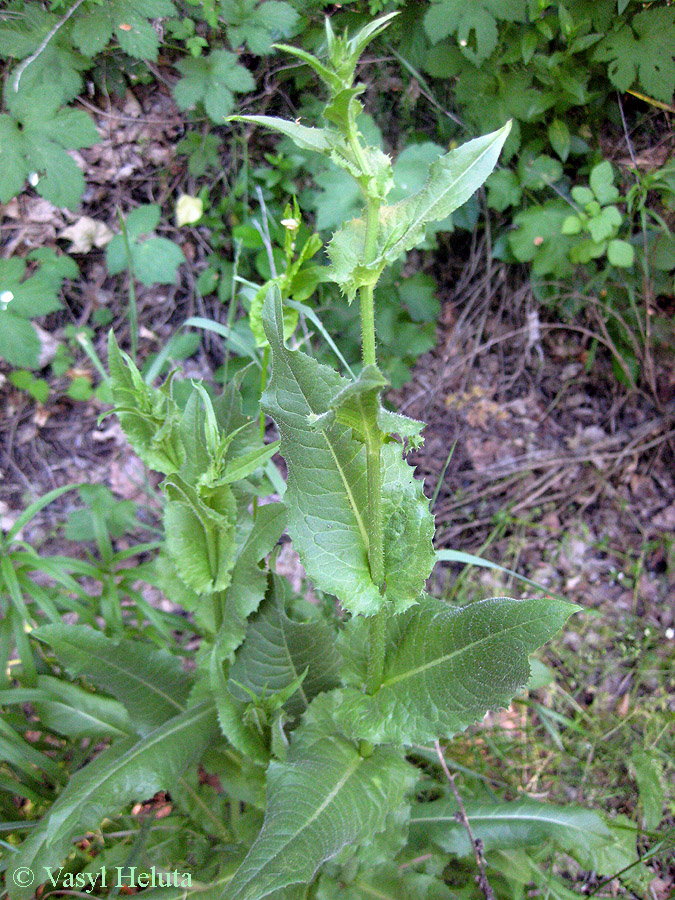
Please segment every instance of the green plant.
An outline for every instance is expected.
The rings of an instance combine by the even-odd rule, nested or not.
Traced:
[[[31,369],[40,368],[41,345],[39,335],[29,320],[45,315],[61,308],[59,294],[63,280],[77,278],[79,268],[69,256],[59,256],[48,247],[30,251],[27,260],[35,265],[27,276],[27,262],[17,258],[0,260],[0,356],[13,366]]]
[[[510,126],[457,148],[433,161],[423,186],[392,204],[386,201],[393,182],[391,161],[381,150],[364,142],[357,125],[363,86],[353,81],[362,50],[390,23],[389,14],[349,36],[336,36],[326,20],[327,61],[299,49],[285,48],[316,71],[329,90],[323,129],[267,117],[248,117],[337,162],[357,182],[365,205],[364,215],[341,225],[329,245],[330,273],[350,302],[358,296],[363,364],[358,377],[346,377],[286,343],[282,287],[290,292],[295,280],[279,277],[269,286],[260,315],[269,351],[269,372],[259,406],[279,428],[281,443],[264,444],[258,422],[241,413],[239,373],[218,397],[196,382],[183,406],[179,401],[175,372],[160,389],[151,387],[110,335],[109,362],[116,412],[133,447],[147,465],[163,474],[165,543],[155,567],[166,594],[192,615],[201,640],[189,672],[181,666],[182,648],[166,638],[159,649],[148,639],[120,637],[119,622],[110,636],[83,624],[41,624],[26,638],[42,667],[64,671],[109,695],[96,734],[107,745],[70,780],[6,865],[15,873],[29,868],[65,886],[104,864],[141,867],[144,880],[172,859],[197,859],[200,885],[194,887],[190,870],[169,886],[235,900],[334,896],[344,890],[354,896],[384,877],[397,897],[412,889],[424,896],[449,896],[436,851],[429,850],[430,866],[418,870],[415,835],[407,845],[411,816],[423,803],[415,787],[422,773],[411,761],[433,740],[444,767],[440,744],[512,698],[529,678],[528,655],[562,626],[575,607],[556,599],[492,599],[457,608],[425,594],[425,583],[435,563],[433,516],[405,454],[420,443],[422,424],[385,409],[380,401],[386,382],[376,363],[374,288],[385,269],[424,239],[428,223],[444,219],[467,200],[494,167]],[[176,808],[173,830],[148,825],[133,829],[121,851],[105,823],[90,854],[73,853],[72,839],[135,801],[167,789]],[[275,571],[274,547],[286,526],[315,589],[340,601],[315,607],[293,594]],[[109,517],[91,507],[102,562],[110,568]],[[271,459],[278,449],[285,458],[289,481],[284,485]],[[33,892],[15,878],[8,891],[17,900]],[[284,501],[261,504],[276,487]],[[295,251],[289,244],[285,256],[292,271]],[[42,696],[29,694],[38,716]],[[44,727],[67,730],[51,718]]]

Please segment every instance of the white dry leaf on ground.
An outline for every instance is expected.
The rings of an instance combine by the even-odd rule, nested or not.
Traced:
[[[94,247],[101,249],[108,244],[114,235],[111,229],[103,222],[83,215],[77,221],[63,229],[59,233],[59,237],[70,240],[69,253],[75,253],[82,254],[87,253]]]
[[[40,342],[40,350],[38,368],[41,369],[48,365],[54,358],[59,346],[59,341],[51,334],[43,329],[34,322],[30,323],[36,332]]]

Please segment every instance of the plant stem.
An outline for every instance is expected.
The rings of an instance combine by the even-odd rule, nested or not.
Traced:
[[[370,536],[368,554],[371,577],[383,595],[385,589],[382,502],[381,447],[377,444],[367,444],[367,486]],[[375,693],[381,685],[384,668],[385,652],[386,610],[384,605],[369,621],[369,655],[366,687],[369,694]],[[374,298],[374,284],[360,288],[360,300],[362,355],[364,365],[376,365]],[[367,198],[366,223],[363,258],[365,263],[371,262],[375,256],[377,247],[377,233],[380,202],[377,198]]]

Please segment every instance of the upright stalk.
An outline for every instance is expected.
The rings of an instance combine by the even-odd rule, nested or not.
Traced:
[[[368,555],[372,580],[383,594],[385,589],[384,576],[384,564],[381,457],[380,446],[367,443],[367,483],[370,535]],[[369,693],[373,693],[380,687],[384,667],[386,610],[384,606],[370,621],[368,670],[366,687]],[[376,365],[374,298],[374,284],[360,288],[360,303],[362,355],[364,365]],[[368,264],[375,256],[377,248],[377,232],[380,201],[374,198],[367,198],[366,219],[366,231],[364,243],[364,263]]]
[[[369,563],[372,579],[383,594],[384,591],[383,529],[381,500],[382,488],[380,446],[368,442],[367,447],[367,476],[369,523]],[[368,285],[360,288],[360,301],[362,356],[364,365],[376,365],[374,299],[374,285]],[[368,264],[375,256],[377,245],[377,231],[380,203],[378,199],[367,198],[366,223],[366,231],[364,245],[364,263]]]

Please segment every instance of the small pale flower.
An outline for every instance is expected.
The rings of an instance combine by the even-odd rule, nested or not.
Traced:
[[[31,172],[28,177],[29,184],[33,187],[36,187],[40,179],[37,172]]]
[[[203,201],[199,198],[184,194],[179,197],[176,206],[176,225],[180,226],[192,224],[196,222],[202,217],[203,211]]]
[[[675,631],[672,627],[668,627],[665,632],[665,636],[667,640],[673,640],[675,637]]]
[[[4,290],[0,295],[0,309],[4,310],[7,306],[14,298],[13,292],[9,290]]]
[[[281,220],[281,225],[289,231],[294,232],[298,230],[300,223],[297,219],[293,218],[286,218]]]

